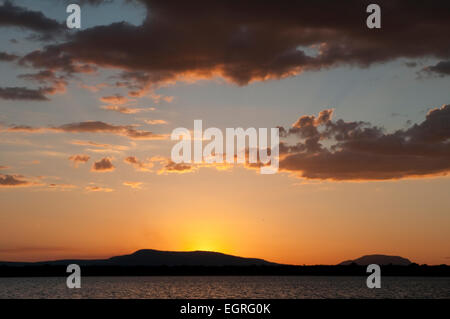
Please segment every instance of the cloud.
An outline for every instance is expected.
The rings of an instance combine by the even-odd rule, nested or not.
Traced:
[[[127,181],[122,183],[124,184],[122,185],[130,187],[134,189],[141,189],[141,187],[143,183],[141,182],[131,182]]]
[[[237,3],[226,1],[173,1],[137,0],[146,7],[147,15],[141,26],[137,26],[124,22],[84,29],[73,34],[68,41],[50,46],[27,54],[22,61],[35,67],[75,71],[77,63],[93,64],[97,67],[117,68],[123,70],[117,85],[129,88],[129,96],[140,96],[159,87],[181,81],[191,82],[196,80],[220,77],[239,85],[245,85],[253,81],[284,78],[305,72],[346,65],[364,67],[401,58],[411,59],[425,57],[450,59],[450,52],[447,36],[450,32],[448,21],[449,1],[415,2],[403,0],[381,0],[377,3],[384,9],[381,29],[373,30],[365,27],[367,1],[351,0],[337,3],[333,0],[322,0],[320,6],[308,0],[294,2],[280,1],[267,3],[244,0]],[[110,34],[115,34],[112,42]]]
[[[110,105],[105,105],[100,107],[103,109],[113,111],[124,114],[134,114],[142,112],[152,111],[155,110],[153,107],[149,108],[136,108],[130,107],[124,104],[129,104],[130,102],[134,102],[134,100],[132,100],[126,97],[119,94],[114,95],[101,97],[100,100],[101,101],[105,103],[110,103]]]
[[[59,34],[63,33],[65,29],[63,24],[60,23],[55,20],[48,18],[41,12],[29,10],[23,7],[16,6],[10,1],[5,1],[0,7],[0,27],[16,27],[28,29],[39,33],[42,40],[48,40]]]
[[[153,91],[160,86],[165,85],[174,84],[175,80],[173,79],[173,75],[166,75],[158,74],[154,75],[144,71],[131,71],[127,70],[122,72],[118,75],[112,78],[116,78],[115,86],[119,88],[128,88],[129,90],[128,95],[135,97],[141,97],[147,95],[153,99],[157,104],[162,100],[168,103],[172,102],[174,98],[171,96],[166,96],[158,94]],[[194,82],[191,79],[190,82]],[[189,79],[185,79],[186,81]]]
[[[106,123],[99,121],[92,121],[90,122],[85,122],[71,123],[63,125],[53,128],[53,130],[57,131],[77,133],[89,132],[94,133],[111,133],[126,136],[133,139],[160,139],[164,137],[151,132],[139,130],[131,126],[118,125],[114,125]]]
[[[45,96],[49,91],[45,88],[31,89],[23,87],[0,87],[0,99],[11,100],[23,100],[42,101],[46,101],[49,99]]]
[[[115,190],[113,189],[94,185],[90,185],[85,187],[85,190],[89,192],[112,192]]]
[[[46,95],[51,95],[65,93],[68,84],[67,77],[62,75],[58,75],[52,70],[43,70],[36,73],[18,75],[17,78],[36,82],[45,85],[36,89],[31,89],[24,87],[12,87],[0,88],[0,98],[12,100],[26,100],[45,101],[50,99]]]
[[[22,74],[17,77],[22,79],[34,81],[42,84],[46,84],[46,87],[40,89],[43,93],[52,95],[58,93],[65,93],[68,82],[64,76],[57,76],[53,71],[49,70],[46,70],[31,74]]]
[[[288,135],[295,135],[301,140],[294,145],[280,144],[280,170],[294,173],[298,176],[309,179],[336,180],[384,180],[417,177],[448,175],[450,168],[450,105],[443,105],[430,111],[423,122],[413,125],[408,128],[387,133],[381,128],[362,121],[348,122],[341,119],[335,121],[331,119],[332,112],[328,110],[322,112],[326,112],[326,117],[302,116],[295,123],[293,127],[286,131]]]
[[[87,121],[85,122],[80,122],[70,123],[54,127],[33,127],[25,125],[13,125],[3,130],[9,132],[37,133],[54,132],[79,133],[103,133],[114,134],[127,137],[131,139],[153,140],[154,139],[165,139],[166,136],[142,130],[137,129],[133,126],[129,125],[115,125],[99,121]]]
[[[37,127],[33,127],[26,125],[12,125],[6,128],[2,128],[2,131],[7,132],[13,132],[24,133],[39,133],[44,132],[48,129],[44,128]]]
[[[43,70],[36,73],[24,74],[17,75],[18,78],[39,83],[45,85],[36,89],[32,89],[24,87],[12,87],[0,88],[0,98],[14,100],[29,100],[41,101],[50,100],[46,95],[51,95],[65,93],[68,82],[68,76],[58,75],[52,70]]]
[[[164,120],[158,119],[148,119],[143,121],[146,122],[144,123],[151,125],[164,125],[168,124],[168,122]]]
[[[74,166],[77,167],[78,167],[78,164],[83,163],[87,163],[85,162],[89,161],[90,157],[89,155],[77,154],[78,155],[73,155],[69,157],[69,160],[74,162]]]
[[[114,0],[78,0],[77,2],[81,5],[85,5],[87,4],[95,6],[97,6],[101,4],[104,4],[113,3]],[[73,2],[74,1],[68,0],[63,0],[68,4],[69,4]],[[130,0],[125,0],[128,1],[132,1]],[[62,0],[58,0],[56,1],[60,1]]]
[[[51,183],[47,185],[47,188],[51,190],[64,191],[72,190],[73,189],[77,188],[77,186],[76,185],[68,184],[61,184]]]
[[[32,52],[23,57],[18,61],[19,65],[23,66],[27,66],[30,64],[34,67],[38,69],[44,69],[56,72],[63,72],[68,76],[72,76],[76,73],[82,73],[91,74],[97,71],[97,67],[94,65],[73,60],[67,56],[60,56],[57,49],[53,46],[47,46],[45,50],[46,50],[46,54],[42,54],[42,51],[38,50]]]
[[[88,151],[95,152],[103,152],[107,151],[114,152],[121,152],[129,149],[129,147],[128,146],[120,145],[116,145],[103,143],[99,143],[91,141],[75,140],[74,140],[70,142],[71,144],[76,145],[92,147],[97,148],[95,149],[87,149]]]
[[[195,171],[197,168],[191,165],[184,163],[176,163],[170,160],[168,160],[166,164],[158,171],[158,174],[179,173],[177,174],[189,173]]]
[[[34,185],[34,183],[27,180],[22,176],[20,175],[8,175],[0,174],[0,188],[7,188],[24,187],[28,187]]]
[[[134,166],[136,170],[143,171],[151,171],[151,168],[154,166],[152,162],[151,161],[145,162],[141,161],[135,157],[133,156],[129,156],[124,159],[125,164],[126,163]]]
[[[425,67],[420,73],[422,74],[424,73],[430,75],[436,75],[442,77],[450,75],[450,60],[446,60],[448,61],[441,61],[436,64],[437,65]]]
[[[231,170],[234,166],[234,164],[225,162],[225,155],[223,155],[223,163],[209,163],[204,160],[199,163],[175,163],[169,158],[161,156],[155,156],[150,159],[150,162],[156,163],[161,167],[157,172],[158,175],[164,174],[165,175],[172,173],[176,173],[180,174],[187,173],[191,173],[196,171],[202,168],[212,168],[218,171],[227,171]],[[263,164],[252,164],[248,162],[248,149],[246,155],[246,163],[243,164],[247,168],[258,168]],[[235,160],[238,158],[235,154]]]
[[[91,171],[98,172],[107,172],[115,170],[115,166],[114,166],[109,158],[104,158],[94,163],[91,169]]]
[[[0,52],[0,61],[10,62],[15,60],[19,58],[20,57],[14,54],[10,54],[5,52]]]
[[[124,114],[136,114],[142,112],[152,111],[155,109],[153,108],[131,108],[126,106],[114,105],[106,105],[100,107],[105,110],[113,111]]]
[[[410,67],[408,68],[413,68],[418,66],[418,63],[413,61],[408,61],[410,62],[405,62],[405,66]]]
[[[100,100],[101,101],[105,103],[108,103],[120,105],[127,103],[130,101],[128,98],[118,94],[114,95],[101,97]]]
[[[89,85],[82,83],[79,84],[80,87],[85,89],[89,91],[94,93],[98,92],[102,89],[108,86],[109,85],[105,83],[101,83],[94,85]]]
[[[429,111],[424,121],[411,125],[407,128],[387,132],[383,127],[375,126],[368,122],[360,121],[346,121],[342,119],[334,119],[334,109],[325,109],[317,115],[301,115],[290,128],[280,128],[280,136],[284,139],[280,143],[280,171],[290,173],[298,177],[313,180],[353,181],[392,180],[410,178],[445,176],[450,172],[450,105],[444,105],[439,108],[435,108]],[[193,172],[202,167],[212,167],[220,170],[229,169],[232,165],[225,163],[215,163],[209,164],[205,162],[195,164],[175,163],[169,159],[158,157],[149,161],[158,163],[163,166],[158,170],[158,174],[178,173],[186,173]],[[129,157],[125,161],[139,168],[143,164],[134,157]],[[260,168],[262,163],[251,164],[246,162],[244,166],[248,169]],[[249,152],[247,148],[246,153],[247,161]]]

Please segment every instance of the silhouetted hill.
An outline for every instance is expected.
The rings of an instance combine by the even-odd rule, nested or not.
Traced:
[[[33,262],[0,262],[0,277],[34,277],[67,276],[66,267],[70,264],[77,264],[81,266],[83,276],[226,276],[232,275],[237,276],[368,276],[365,264],[374,263],[382,265],[383,276],[419,276],[450,277],[450,266],[444,265],[438,265],[432,266],[415,264],[404,258],[395,256],[374,255],[364,256],[353,261],[348,261],[338,265],[330,265],[300,266],[276,264],[260,259],[238,257],[221,253],[200,251],[188,252],[177,252],[150,250],[140,250],[131,254],[96,260],[64,260]]]
[[[46,261],[29,263],[23,262],[0,262],[0,265],[10,266],[49,265],[53,266],[60,265],[77,264],[81,266],[253,266],[269,266],[277,264],[266,261],[262,259],[238,257],[221,253],[203,251],[183,252],[161,251],[148,249],[140,250],[128,255],[117,256],[101,260],[66,260]]]
[[[383,255],[373,254],[375,255],[366,255],[361,257],[354,260],[348,260],[341,263],[338,265],[349,265],[353,263],[357,264],[358,265],[363,265],[365,266],[371,264],[386,265],[393,264],[391,265],[407,266],[411,264],[411,261],[405,258],[399,256],[395,256]]]
[[[202,251],[184,252],[176,252],[145,249],[134,252],[133,254],[113,257],[108,260],[111,263],[116,265],[133,266],[139,265],[144,266],[158,266],[162,265],[173,266],[239,266],[262,265],[277,265],[261,259],[239,257],[215,252]]]

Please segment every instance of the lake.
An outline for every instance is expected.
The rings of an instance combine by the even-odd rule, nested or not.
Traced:
[[[381,277],[381,289],[369,289],[366,285],[366,277],[299,276],[227,276],[147,276],[145,277],[82,277],[81,289],[67,289],[64,277],[14,278],[0,278],[0,298],[149,298],[180,298],[184,299],[207,298],[272,298],[276,299],[283,298],[293,299],[304,298],[450,298],[450,278],[422,277]]]

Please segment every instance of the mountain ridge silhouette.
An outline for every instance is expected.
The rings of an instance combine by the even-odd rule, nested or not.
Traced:
[[[115,256],[104,259],[72,259],[31,262],[0,262],[0,277],[56,277],[67,276],[67,265],[72,264],[77,264],[81,267],[83,276],[219,276],[367,276],[366,267],[356,263],[370,263],[387,264],[382,266],[383,276],[413,276],[450,277],[450,265],[420,265],[398,256],[389,256],[405,262],[400,266],[395,260],[378,259],[381,255],[368,255],[336,265],[290,265],[273,263],[262,259],[240,257],[216,252],[206,251],[177,252],[169,251],[161,251],[150,249],[143,249],[125,255]]]
[[[242,257],[213,251],[167,251],[151,249],[141,249],[129,254],[114,256],[104,259],[66,259],[45,261],[29,262],[16,262],[0,261],[0,265],[7,266],[59,265],[76,264],[86,266],[187,266],[293,266],[291,265],[271,262],[263,259]],[[378,254],[372,254],[370,255],[365,255],[355,259],[346,260],[336,265],[343,266],[354,264],[363,265],[375,264],[382,265],[391,265],[407,266],[413,263],[409,259],[399,256],[394,256]]]
[[[255,265],[258,266],[283,265],[256,258],[248,258],[231,255],[218,252],[206,251],[189,251],[185,252],[171,251],[164,251],[152,249],[140,249],[130,254],[115,256],[105,259],[66,259],[49,261],[27,262],[14,262],[0,261],[0,265],[16,266],[35,265],[63,265],[71,263],[80,265],[119,266],[251,266]]]
[[[349,265],[353,263],[364,266],[371,264],[386,265],[393,264],[391,265],[407,266],[413,263],[408,259],[403,257],[397,256],[377,254],[372,254],[370,255],[365,255],[353,260],[347,260],[340,263],[337,265]]]

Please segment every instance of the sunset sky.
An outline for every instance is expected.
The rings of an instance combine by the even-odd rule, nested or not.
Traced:
[[[403,256],[420,264],[450,264],[450,45],[449,0],[410,4],[407,0],[378,1],[382,9],[382,29],[366,28],[366,1],[322,1],[320,6],[311,7],[312,1],[298,1],[294,7],[280,1],[181,1],[133,0],[126,1],[0,0],[0,261],[27,261],[72,258],[102,258],[146,248],[177,251],[208,250],[290,264],[331,264],[373,253]],[[170,161],[172,130],[180,126],[192,130],[195,119],[202,119],[204,128],[281,128],[280,167],[278,174],[264,175],[248,165],[177,165]],[[81,3],[81,30],[69,30],[65,25],[67,3]]]

